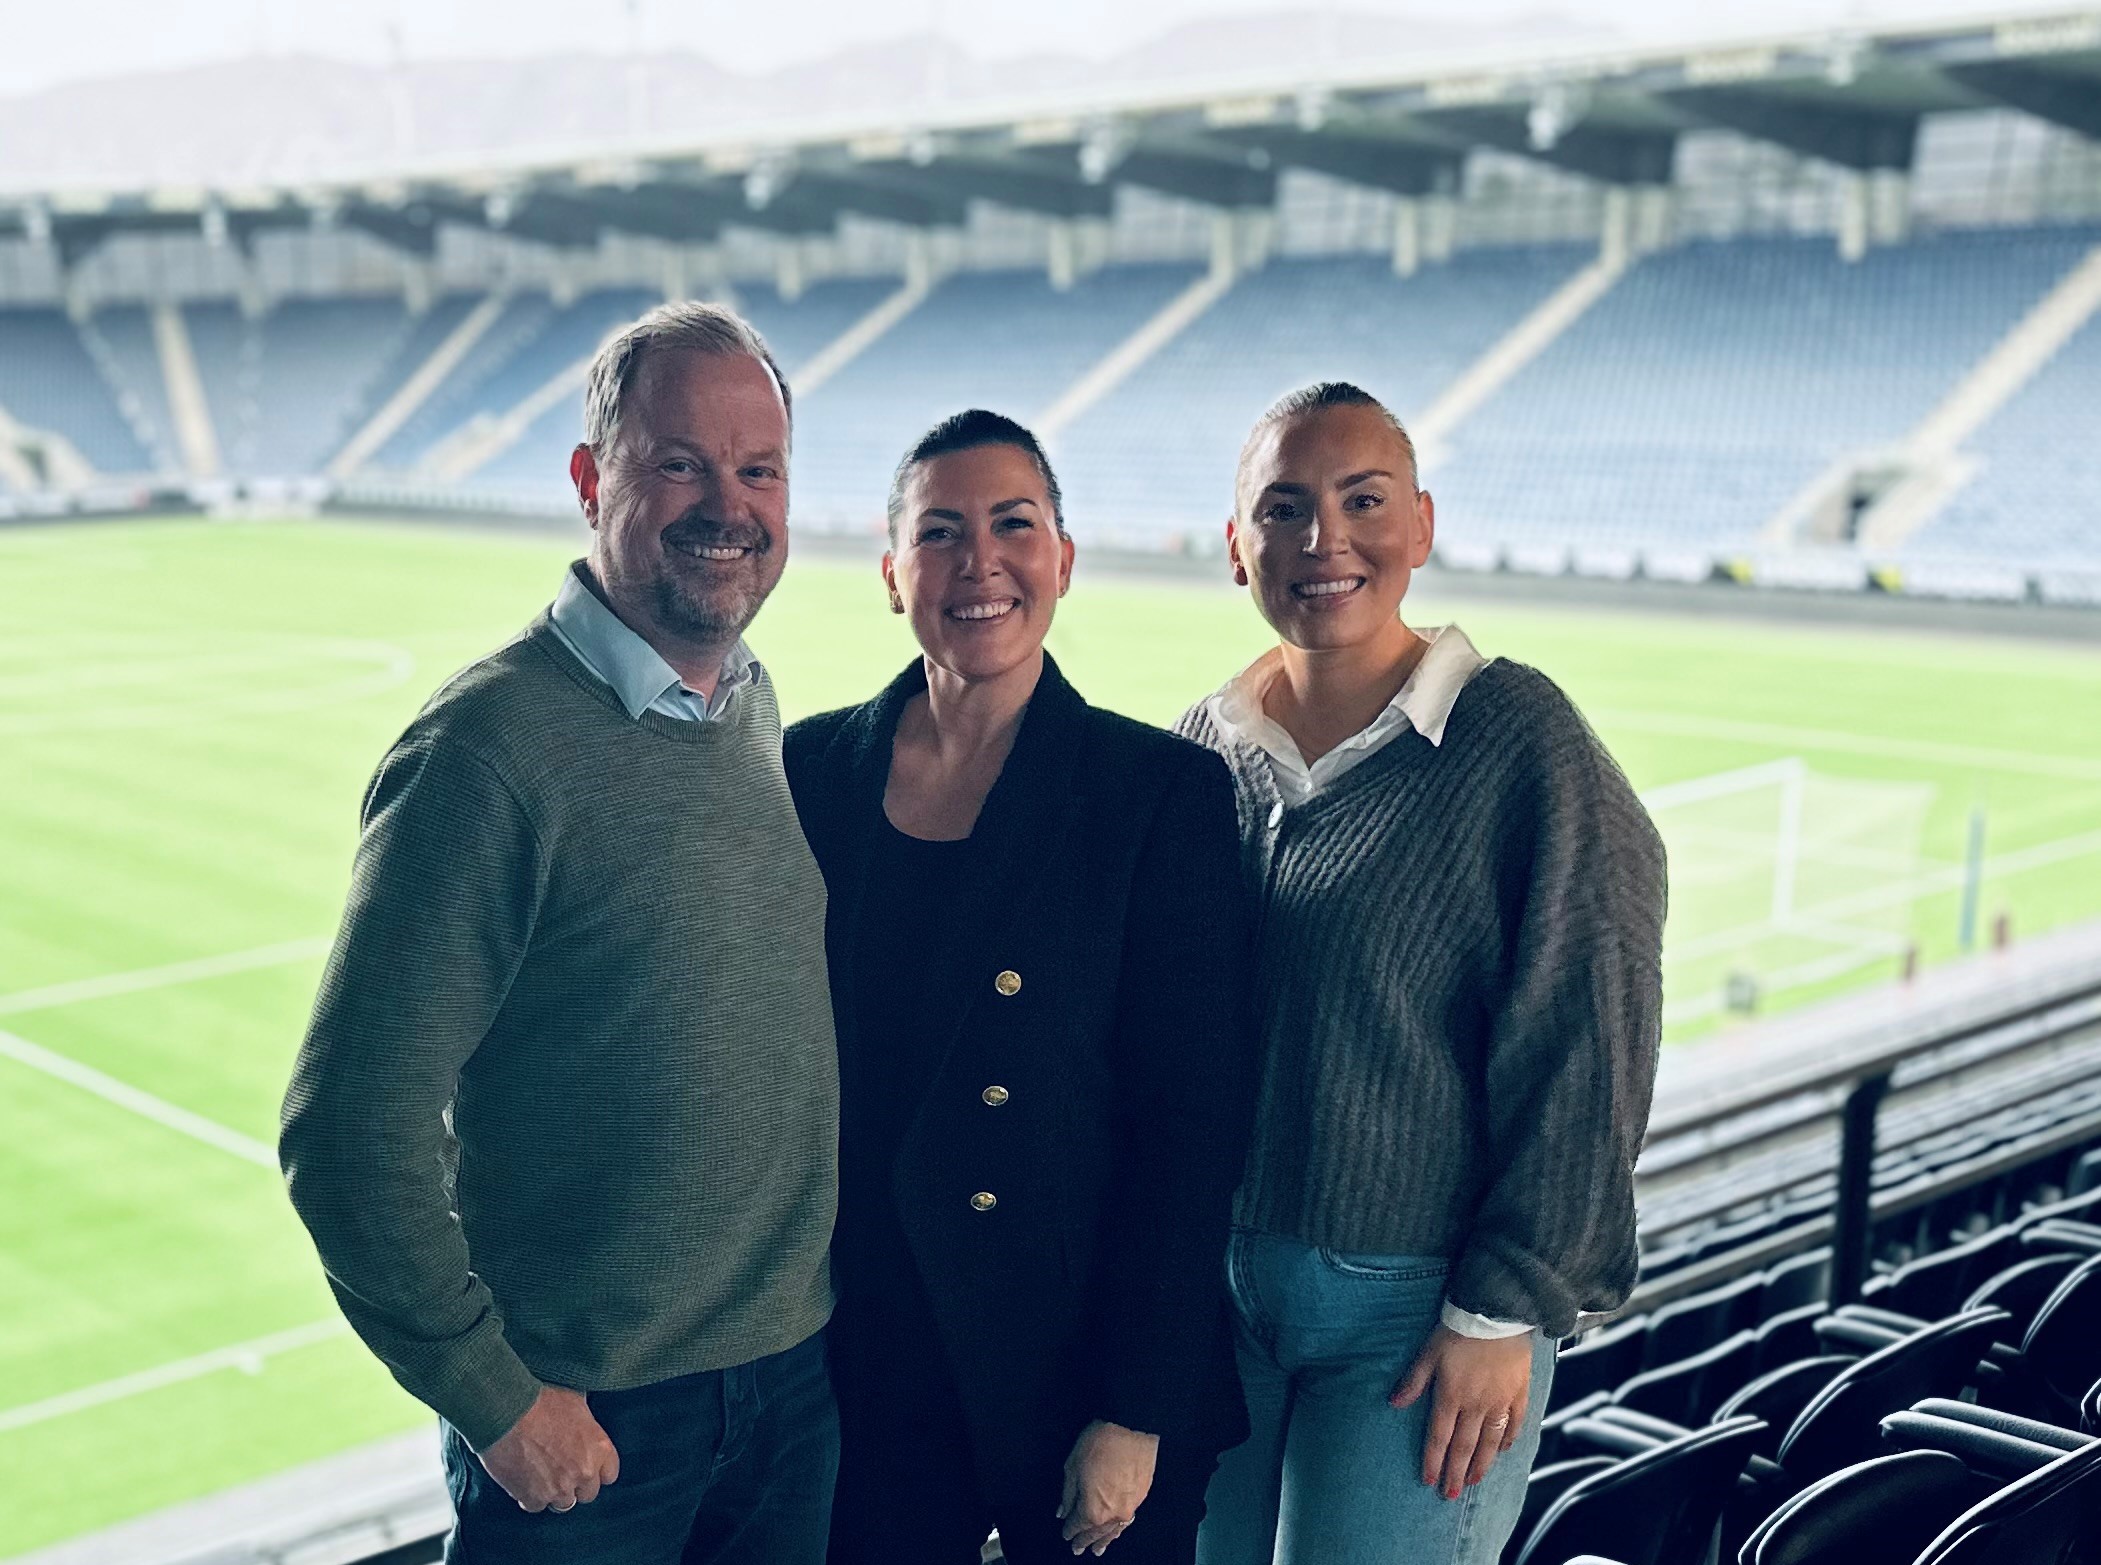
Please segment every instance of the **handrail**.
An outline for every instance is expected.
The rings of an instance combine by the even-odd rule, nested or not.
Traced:
[[[1692,1139],[1789,1104],[1800,1111],[1771,1115],[1766,1123],[1740,1127],[1722,1148],[1704,1146],[1688,1159],[1672,1159],[1660,1174],[1681,1173],[1718,1152],[1746,1153],[1766,1143],[1807,1134],[1838,1113],[1837,1186],[1829,1213],[1787,1231],[1796,1248],[1829,1235],[1833,1250],[1832,1303],[1841,1305],[1857,1298],[1869,1272],[1871,1231],[1877,1218],[1908,1210],[2003,1170],[2007,1148],[1891,1191],[1876,1192],[1873,1179],[1881,1108],[1886,1097],[1957,1079],[2101,1025],[2101,965],[2089,963],[2069,984],[2062,972],[2028,983],[2017,997],[2000,994],[1961,1006],[1925,1025],[1910,1017],[1836,1060],[1820,1058],[1755,1079],[1740,1074],[1714,1083],[1688,1101],[1662,1106],[1650,1122],[1650,1145]],[[1772,1235],[1687,1269],[1706,1278],[1743,1271],[1781,1236]],[[1637,1297],[1657,1299],[1662,1284],[1672,1297],[1695,1288],[1676,1271],[1637,1292]],[[1735,1193],[1731,1205],[1776,1192],[1769,1182],[1763,1189]],[[2042,1095],[2041,1087],[1999,1106],[2008,1108]],[[2082,1119],[2067,1146],[2094,1128]],[[2025,1161],[2037,1155],[2031,1147],[2018,1154]]]
[[[1686,1135],[1755,1111],[1823,1091],[1846,1090],[1933,1051],[1971,1041],[2047,1017],[2054,1011],[2078,1009],[2083,1015],[2041,1028],[2038,1035],[2008,1042],[2006,1053],[2054,1038],[2088,1020],[2101,1021],[2101,975],[2095,975],[2070,992],[2058,989],[2010,1010],[1996,1009],[1948,1027],[1925,1030],[1922,1036],[1898,1035],[1835,1062],[1817,1062],[1769,1077],[1760,1085],[1741,1076],[1728,1078],[1689,1103],[1662,1107],[1652,1116],[1648,1139],[1658,1141]]]

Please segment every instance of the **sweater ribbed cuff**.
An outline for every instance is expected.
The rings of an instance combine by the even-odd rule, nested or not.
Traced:
[[[543,1385],[497,1332],[489,1332],[459,1344],[425,1400],[454,1427],[477,1453],[484,1451],[508,1432],[534,1403]]]

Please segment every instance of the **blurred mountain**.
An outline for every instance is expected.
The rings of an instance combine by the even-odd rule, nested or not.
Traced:
[[[0,190],[275,183],[547,153],[563,154],[808,122],[900,122],[930,110],[981,109],[994,116],[1070,95],[1261,75],[1285,89],[1325,75],[1327,62],[1389,62],[1401,69],[1465,55],[1613,42],[1612,32],[1546,13],[1496,25],[1423,21],[1323,7],[1243,13],[1173,28],[1130,50],[1101,59],[1054,55],[985,60],[945,40],[921,37],[856,47],[766,74],[735,73],[693,53],[411,62],[397,69],[305,56],[273,56],[79,83],[0,98]]]

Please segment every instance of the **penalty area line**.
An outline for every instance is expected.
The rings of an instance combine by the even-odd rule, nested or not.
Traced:
[[[0,1435],[227,1370],[238,1370],[251,1375],[260,1374],[270,1358],[333,1339],[348,1332],[346,1322],[335,1317],[158,1366],[9,1409],[0,1410]]]
[[[312,937],[207,957],[0,994],[0,1015],[17,1014],[234,975],[326,956],[331,944],[330,937]]]
[[[276,1170],[279,1162],[273,1147],[5,1030],[0,1030],[0,1056],[90,1093],[143,1118],[250,1163]]]

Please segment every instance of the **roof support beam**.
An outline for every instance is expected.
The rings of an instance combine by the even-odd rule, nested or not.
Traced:
[[[1548,141],[1535,137],[1529,115],[1498,109],[1452,109],[1436,111],[1433,122],[1489,146],[1530,158],[1615,186],[1648,186],[1668,184],[1672,180],[1677,134],[1676,130],[1624,127],[1592,120],[1579,121]]]
[[[1993,61],[1950,66],[1945,73],[1964,85],[1995,100],[2095,139],[2101,139],[2101,77],[2081,75],[2023,62]]]
[[[1715,125],[1856,171],[1911,168],[1920,116],[1914,113],[1885,112],[1737,88],[1708,88],[1671,95],[1673,102],[1686,111]]]
[[[1389,136],[1265,127],[1230,133],[1233,140],[1265,152],[1273,162],[1310,170],[1346,182],[1407,196],[1454,193],[1459,188],[1465,156],[1463,148],[1438,146]]]
[[[925,165],[894,161],[856,165],[856,174],[878,180],[891,187],[949,200],[973,200],[1054,217],[1108,216],[1113,209],[1113,193],[1107,186],[1085,182],[1075,169],[1061,172],[1017,160],[984,160],[943,157]]]
[[[1274,167],[1259,167],[1251,159],[1213,156],[1138,145],[1125,154],[1108,173],[1105,182],[1128,183],[1193,202],[1224,208],[1268,206],[1275,200],[1277,177]]]
[[[892,183],[878,177],[797,169],[790,174],[764,210],[769,211],[786,200],[914,227],[942,225],[960,226],[968,217],[968,202],[960,196]]]

